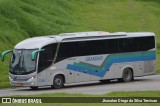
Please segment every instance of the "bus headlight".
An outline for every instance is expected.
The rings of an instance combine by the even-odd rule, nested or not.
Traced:
[[[30,78],[26,81],[31,81],[36,77],[34,76]]]
[[[9,80],[12,81],[14,80],[9,76]]]

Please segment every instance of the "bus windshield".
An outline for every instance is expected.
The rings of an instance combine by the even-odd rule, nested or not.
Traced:
[[[36,68],[36,60],[37,62],[36,58],[34,61],[32,61],[31,56],[32,52],[36,49],[28,50],[30,49],[26,50],[27,49],[23,50],[14,49],[13,52],[13,54],[11,58],[10,67],[10,72],[11,74],[22,75],[29,74],[35,72]]]

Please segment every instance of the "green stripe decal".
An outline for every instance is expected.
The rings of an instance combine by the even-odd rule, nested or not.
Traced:
[[[111,66],[112,66],[112,64],[116,63],[131,62],[141,61],[154,60],[156,59],[156,52],[154,51],[148,51],[150,52],[146,52],[132,53],[128,53],[114,54],[110,55],[104,59],[103,63],[99,66],[94,65],[82,62],[77,63],[75,62],[72,64],[68,64],[66,69],[73,70],[71,71],[83,72],[87,70],[87,73],[85,74],[95,75],[93,76],[103,77]]]

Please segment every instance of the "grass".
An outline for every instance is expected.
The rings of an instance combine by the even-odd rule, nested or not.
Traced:
[[[11,49],[19,42],[31,36],[38,36],[55,34],[67,32],[93,31],[97,31],[99,30],[111,32],[130,32],[147,31],[155,32],[157,39],[157,64],[160,64],[160,35],[159,37],[160,31],[160,19],[159,21],[160,13],[160,0],[115,0],[117,1],[111,0],[78,0],[38,0],[0,0],[0,52],[3,52],[5,50]],[[0,88],[10,87],[8,77],[9,57],[8,55],[4,63],[0,62],[0,71],[1,75],[0,80]],[[157,72],[160,73],[160,65],[157,65]]]
[[[160,97],[160,91],[133,91],[135,92],[130,91],[128,92],[113,92],[101,95],[95,95],[79,94],[72,94],[62,93],[58,93],[44,94],[34,95],[26,96],[29,97]],[[71,103],[73,104],[69,103],[58,103],[50,104],[52,103],[48,103],[44,104],[30,104],[30,106],[35,105],[33,106],[38,105],[38,106],[41,105],[48,105],[63,106],[61,105],[68,106],[72,105],[79,106],[83,105],[88,106],[98,106],[96,105],[105,106],[114,106],[112,105],[117,106],[123,106],[127,105],[134,106],[140,105],[141,106],[156,106],[160,105],[157,103],[153,104],[149,103],[150,104],[144,103],[139,104],[137,103],[132,103],[134,104],[130,103],[125,104],[123,103],[106,103],[108,104],[104,103]],[[15,106],[20,105],[24,106],[28,104],[7,104],[7,106],[10,105]],[[4,103],[3,106],[5,106]],[[24,96],[19,96],[22,97]]]
[[[120,91],[116,92],[112,92],[104,94],[98,95],[94,94],[96,95],[88,94],[81,94],[77,93],[77,94],[61,93],[48,93],[40,94],[25,96],[26,97],[160,97],[160,91],[130,91],[122,92],[124,91]],[[24,96],[19,96],[22,97]]]

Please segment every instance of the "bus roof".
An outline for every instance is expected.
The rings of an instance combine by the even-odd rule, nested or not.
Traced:
[[[155,36],[155,34],[151,32],[128,32],[130,33],[124,32],[118,32],[112,33],[101,31],[95,31],[91,32],[83,32],[67,33],[63,33],[55,36],[55,35],[49,37],[55,37],[53,38],[58,39],[56,40],[60,42],[63,41],[78,40],[92,39],[103,38],[110,38],[115,37],[113,38],[126,37],[133,37],[148,36]]]
[[[48,44],[58,42],[65,42],[81,40],[81,41],[83,40],[94,39],[98,39],[115,38],[129,37],[133,37],[150,36],[155,36],[155,34],[151,32],[128,32],[130,33],[124,32],[118,32],[112,33],[101,31],[94,31],[90,32],[80,32],[68,33],[64,33],[57,35],[51,35],[36,37],[29,38],[19,43],[15,46],[15,49],[31,49],[40,48]]]

